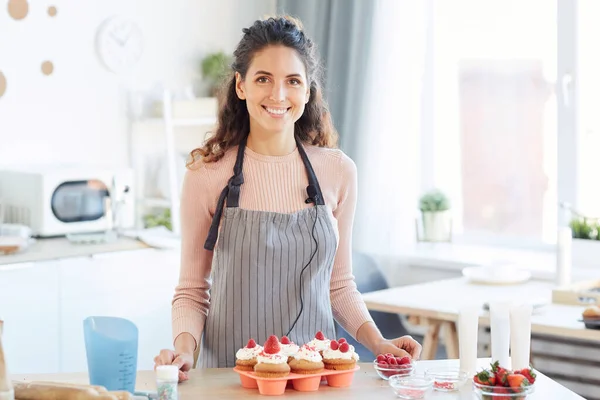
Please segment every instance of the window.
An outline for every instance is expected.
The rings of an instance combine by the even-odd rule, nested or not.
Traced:
[[[435,1],[431,10],[429,56],[425,76],[432,83],[425,86],[424,114],[430,115],[433,122],[423,126],[423,144],[431,143],[422,150],[423,189],[435,186],[447,191],[454,201],[454,231],[463,241],[512,244],[553,242],[555,238],[558,210],[558,135],[567,133],[558,131],[557,73],[558,43],[557,2],[547,0],[506,0],[500,1],[456,0],[451,2]]]

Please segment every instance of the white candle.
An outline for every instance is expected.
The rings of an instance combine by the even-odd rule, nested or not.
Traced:
[[[518,370],[529,367],[530,363],[531,328],[532,304],[525,304],[523,305],[515,305],[510,308],[510,322],[511,352],[512,370]]]
[[[572,230],[568,227],[559,227],[557,234],[557,244],[556,275],[556,284],[559,286],[564,286],[570,284],[571,278],[572,250]]]
[[[510,344],[510,315],[509,311],[510,307],[509,303],[499,302],[494,303],[490,303],[490,318],[491,340],[491,353],[492,361],[498,361],[501,366],[507,369],[511,369],[510,356],[509,352]]]
[[[459,310],[458,324],[457,328],[459,341],[460,370],[466,372],[469,376],[475,373],[477,366],[478,331],[479,314],[480,310],[479,307],[469,306]]]

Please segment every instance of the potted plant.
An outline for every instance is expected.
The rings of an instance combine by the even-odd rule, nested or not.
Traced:
[[[430,242],[447,242],[451,240],[451,236],[452,224],[450,210],[450,200],[440,189],[433,189],[423,194],[419,201],[419,207],[421,212],[422,232],[422,236],[420,240]]]
[[[215,97],[217,93],[220,84],[227,75],[230,69],[231,57],[219,50],[219,52],[209,54],[202,60],[201,67],[203,79],[206,81],[209,86],[209,91],[211,96]]]
[[[569,213],[568,221],[572,236],[572,249],[571,251],[572,263],[574,267],[596,267],[600,265],[600,235],[600,218],[594,217],[590,217],[575,209],[570,204],[562,203],[559,206]]]

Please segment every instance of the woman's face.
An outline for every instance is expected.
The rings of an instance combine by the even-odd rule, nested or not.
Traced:
[[[259,129],[271,133],[293,133],[294,123],[302,116],[305,106],[309,99],[309,88],[304,64],[295,50],[285,46],[269,46],[254,55],[244,80],[236,72],[236,90],[239,98],[246,101],[250,119],[251,130]]]

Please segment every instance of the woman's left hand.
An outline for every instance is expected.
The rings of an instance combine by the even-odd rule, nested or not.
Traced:
[[[385,339],[381,341],[377,347],[376,355],[389,353],[399,357],[410,356],[414,360],[418,360],[421,354],[422,346],[410,336],[406,335],[398,338],[389,340]]]

